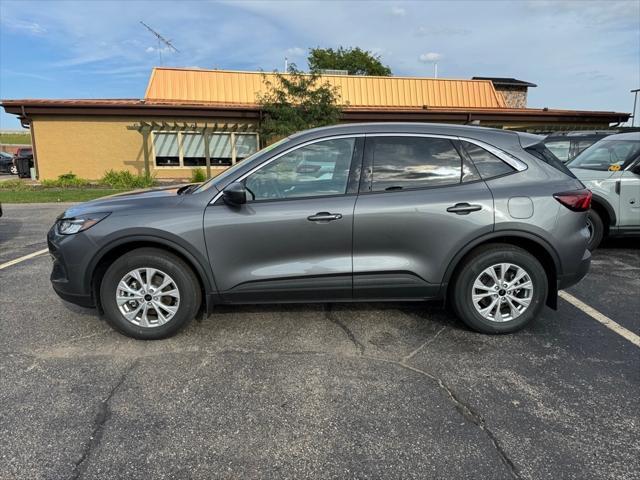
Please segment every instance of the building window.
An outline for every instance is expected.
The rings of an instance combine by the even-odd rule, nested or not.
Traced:
[[[207,144],[204,133],[190,132],[153,132],[153,144],[156,167],[178,167],[193,168],[206,166]],[[230,166],[258,151],[258,135],[254,133],[208,133],[210,164],[214,166]]]
[[[258,139],[256,135],[252,134],[236,134],[235,139],[236,161],[239,161],[250,156],[258,150]]]
[[[182,133],[183,159],[183,165],[186,167],[200,167],[206,165],[206,161],[205,142],[204,135],[195,133]]]
[[[228,166],[232,165],[233,161],[232,138],[231,134],[211,134],[210,139],[210,149],[211,165]]]
[[[178,137],[178,133],[156,133],[154,136],[154,145],[156,166],[160,167],[173,166],[180,166],[180,159]]]

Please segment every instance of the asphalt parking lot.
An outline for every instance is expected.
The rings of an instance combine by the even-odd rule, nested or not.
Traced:
[[[204,321],[197,321],[172,339],[153,342],[133,341],[114,332],[93,312],[61,302],[49,286],[49,255],[40,255],[0,270],[0,478],[48,479],[105,478],[340,478],[625,479],[640,478],[640,348],[562,299],[558,311],[546,309],[540,319],[518,334],[490,337],[470,332],[439,304],[380,304],[223,307]],[[640,334],[640,240],[611,241],[595,253],[591,273],[569,293],[636,334]],[[0,224],[0,264],[45,248],[45,234],[63,205],[5,205]]]

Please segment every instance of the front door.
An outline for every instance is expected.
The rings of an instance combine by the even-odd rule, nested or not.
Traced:
[[[640,171],[640,160],[634,168],[623,171],[620,180],[619,190],[620,194],[619,199],[620,203],[619,212],[619,228],[629,227],[633,229],[640,228],[640,174],[635,172]]]
[[[264,163],[262,167],[242,179],[247,192],[247,203],[238,207],[227,205],[220,200],[206,209],[204,220],[204,228],[208,254],[216,283],[224,301],[234,303],[291,301],[336,300],[352,298],[352,236],[353,214],[356,196],[362,138],[341,137],[318,141],[298,147]]]

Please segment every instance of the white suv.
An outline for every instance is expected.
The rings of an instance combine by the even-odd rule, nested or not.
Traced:
[[[640,234],[640,132],[634,132],[608,136],[588,148],[566,165],[593,193],[591,210],[587,219],[590,232],[589,249],[594,251],[605,236],[634,235]]]

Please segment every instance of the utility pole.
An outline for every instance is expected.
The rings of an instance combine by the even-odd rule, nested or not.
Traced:
[[[630,93],[634,93],[634,101],[632,119],[632,125],[630,126],[634,127],[635,125],[636,112],[636,108],[638,93],[640,90],[640,89],[633,89],[635,90],[631,90]]]
[[[172,44],[170,40],[165,39],[162,35],[153,29],[142,21],[139,22],[156,37],[158,42],[158,48],[157,48],[159,56],[160,65],[163,66],[162,49],[161,44],[166,45],[169,49],[179,53],[179,50]]]

